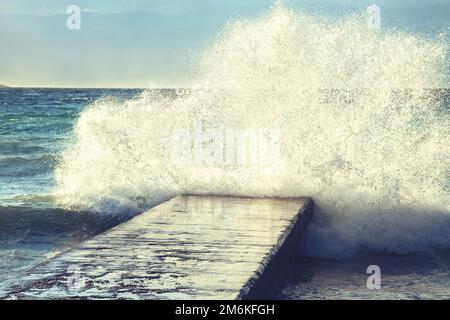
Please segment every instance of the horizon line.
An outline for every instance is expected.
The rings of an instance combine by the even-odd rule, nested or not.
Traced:
[[[141,90],[184,90],[207,89],[207,90],[214,89],[219,89],[217,88],[210,88],[206,87],[200,88],[194,88],[186,86],[182,87],[177,86],[171,87],[164,86],[158,87],[144,87],[146,86],[138,87],[119,87],[115,86],[111,87],[105,86],[95,86],[89,87],[81,86],[83,87],[71,86],[9,86],[0,84],[0,90],[5,89],[118,89]],[[399,90],[440,90],[444,89],[446,90],[450,90],[450,86],[445,87],[437,87],[417,88],[411,87],[391,88],[392,91]],[[318,89],[339,90],[361,90],[368,89],[363,87],[359,88],[336,88],[324,87]],[[302,88],[297,90],[302,91]],[[221,88],[226,90],[228,88]],[[259,89],[265,89],[264,87]]]

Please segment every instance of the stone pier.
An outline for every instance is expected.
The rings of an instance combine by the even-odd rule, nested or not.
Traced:
[[[255,198],[181,195],[161,204],[83,243],[79,246],[25,272],[21,277],[10,282],[0,294],[1,299],[253,299],[261,296],[275,284],[279,270],[295,256],[299,240],[313,213],[313,201],[308,198]]]

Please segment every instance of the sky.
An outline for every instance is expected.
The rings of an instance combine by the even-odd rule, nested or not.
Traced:
[[[191,73],[193,54],[198,51],[220,31],[228,20],[258,15],[266,10],[273,4],[274,0],[57,0],[0,0],[0,84],[12,86],[64,87],[185,87]],[[363,10],[373,3],[378,4],[385,14],[383,22],[390,26],[414,32],[431,32],[450,23],[450,0],[285,0],[291,8],[333,16],[337,16]],[[81,9],[81,30],[68,30],[66,26],[67,17],[66,10],[69,5],[78,5]]]

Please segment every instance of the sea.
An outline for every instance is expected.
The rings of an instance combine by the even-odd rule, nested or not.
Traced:
[[[87,106],[103,96],[113,95],[123,99],[133,97],[138,90],[56,89],[5,89],[0,91],[0,229],[0,283],[7,279],[16,277],[24,270],[46,260],[88,238],[110,228],[123,220],[113,217],[101,217],[90,212],[67,210],[55,204],[51,195],[54,185],[54,168],[67,142],[70,138],[72,129],[80,112]]]
[[[120,215],[120,210],[112,211],[111,215],[87,209],[75,209],[60,205],[55,200],[53,193],[55,189],[55,170],[66,148],[73,143],[73,131],[81,113],[101,99],[114,97],[116,102],[134,99],[143,93],[143,89],[65,89],[21,88],[0,90],[0,165],[0,284],[6,280],[20,278],[20,274],[33,266],[45,261],[110,228],[128,219],[131,215]],[[370,250],[354,256],[337,258],[315,257],[293,253],[292,265],[280,272],[279,286],[267,294],[267,298],[278,299],[450,299],[450,252],[444,249],[440,250],[409,252],[405,254]],[[368,289],[367,282],[371,274],[366,271],[369,265],[379,265],[381,270],[381,289]],[[164,96],[175,97],[178,90],[159,90]],[[139,214],[139,210],[132,213]]]
[[[231,21],[217,37],[192,59],[195,65],[187,89],[86,89],[16,88],[0,90],[0,284],[19,278],[22,272],[144,211],[176,194],[191,193],[261,197],[286,197],[309,196],[315,201],[315,214],[287,268],[279,271],[279,283],[266,297],[275,299],[450,299],[450,75],[448,41],[445,36],[424,35],[396,30],[368,30],[365,15],[352,15],[335,21],[292,10],[279,3],[257,18]],[[174,133],[184,133],[186,157],[196,155],[196,131],[200,127],[205,134],[201,150],[214,150],[213,160],[223,157],[211,132],[263,132],[264,140],[276,144],[277,161],[208,161],[190,161],[183,163],[174,161]],[[278,132],[276,139],[270,138],[270,132]]]

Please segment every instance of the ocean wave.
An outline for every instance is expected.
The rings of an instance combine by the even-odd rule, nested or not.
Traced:
[[[74,143],[65,150],[55,172],[56,182],[55,197],[60,205],[87,209],[106,214],[142,211],[174,193],[207,193],[258,196],[311,196],[317,204],[315,220],[309,228],[302,253],[313,256],[344,257],[367,251],[417,252],[434,248],[450,248],[450,198],[448,184],[450,161],[450,118],[442,110],[441,102],[427,90],[448,86],[447,45],[443,41],[424,38],[391,30],[379,31],[368,29],[364,15],[353,15],[337,21],[295,12],[279,4],[259,18],[230,22],[220,35],[198,57],[198,70],[191,91],[181,92],[175,97],[169,97],[157,91],[147,91],[130,100],[120,102],[112,98],[99,100],[82,112],[74,128]],[[279,162],[274,166],[199,163],[182,165],[171,160],[174,131],[194,132],[199,123],[207,130],[280,130]],[[186,144],[186,151],[195,152],[195,144]]]
[[[0,177],[8,177],[6,178],[29,176],[34,176],[51,172],[57,162],[57,156],[49,154],[41,154],[41,155],[23,156],[14,155],[10,156],[6,156],[0,157],[0,166],[2,169],[0,172]]]
[[[34,154],[30,155],[24,156],[26,155],[20,156],[0,156],[0,163],[4,164],[13,163],[25,163],[34,162],[49,161],[53,161],[57,158],[55,155],[51,154]]]

